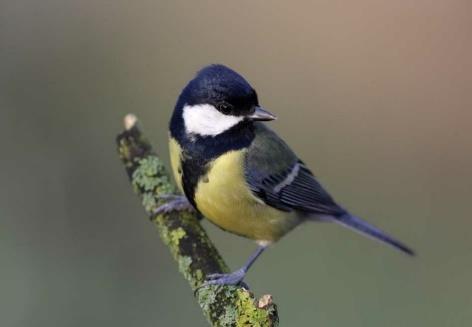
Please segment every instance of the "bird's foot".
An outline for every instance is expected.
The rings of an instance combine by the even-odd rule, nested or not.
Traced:
[[[215,285],[240,285],[248,290],[249,288],[248,286],[243,280],[246,274],[246,270],[242,269],[239,269],[231,273],[225,274],[217,273],[206,276],[206,280],[202,286]]]
[[[159,198],[170,201],[158,207],[153,213],[155,215],[163,214],[164,213],[168,213],[172,211],[185,211],[194,212],[195,210],[194,208],[185,196],[169,194],[161,195],[160,194]]]

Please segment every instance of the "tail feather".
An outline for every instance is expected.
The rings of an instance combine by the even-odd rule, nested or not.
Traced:
[[[397,240],[393,238],[383,231],[373,226],[359,218],[354,216],[347,213],[341,216],[337,217],[333,217],[335,222],[351,229],[362,234],[385,243],[409,255],[414,256],[415,252],[410,248],[404,244]]]

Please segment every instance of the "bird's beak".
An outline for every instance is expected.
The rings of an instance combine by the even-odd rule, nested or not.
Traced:
[[[254,121],[268,121],[275,120],[277,117],[268,111],[266,110],[261,107],[257,106],[255,110],[252,114],[248,116],[248,119]]]

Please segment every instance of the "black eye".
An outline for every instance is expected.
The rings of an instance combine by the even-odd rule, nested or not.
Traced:
[[[233,108],[234,107],[230,104],[226,102],[221,102],[216,105],[217,109],[224,114],[230,114],[232,112]]]

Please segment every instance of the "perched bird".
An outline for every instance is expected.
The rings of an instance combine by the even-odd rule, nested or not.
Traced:
[[[309,169],[277,134],[262,122],[274,120],[275,116],[260,106],[256,90],[240,75],[224,65],[211,65],[202,69],[184,88],[177,101],[170,123],[170,152],[172,168],[177,184],[185,197],[177,197],[157,210],[166,211],[193,208],[224,230],[256,241],[260,245],[243,267],[230,274],[215,274],[208,276],[206,284],[237,284],[241,282],[249,268],[268,245],[275,242],[298,225],[307,221],[330,221],[349,228],[390,245],[410,255],[415,254],[410,248],[373,226],[353,215],[336,203],[316,179]]]

